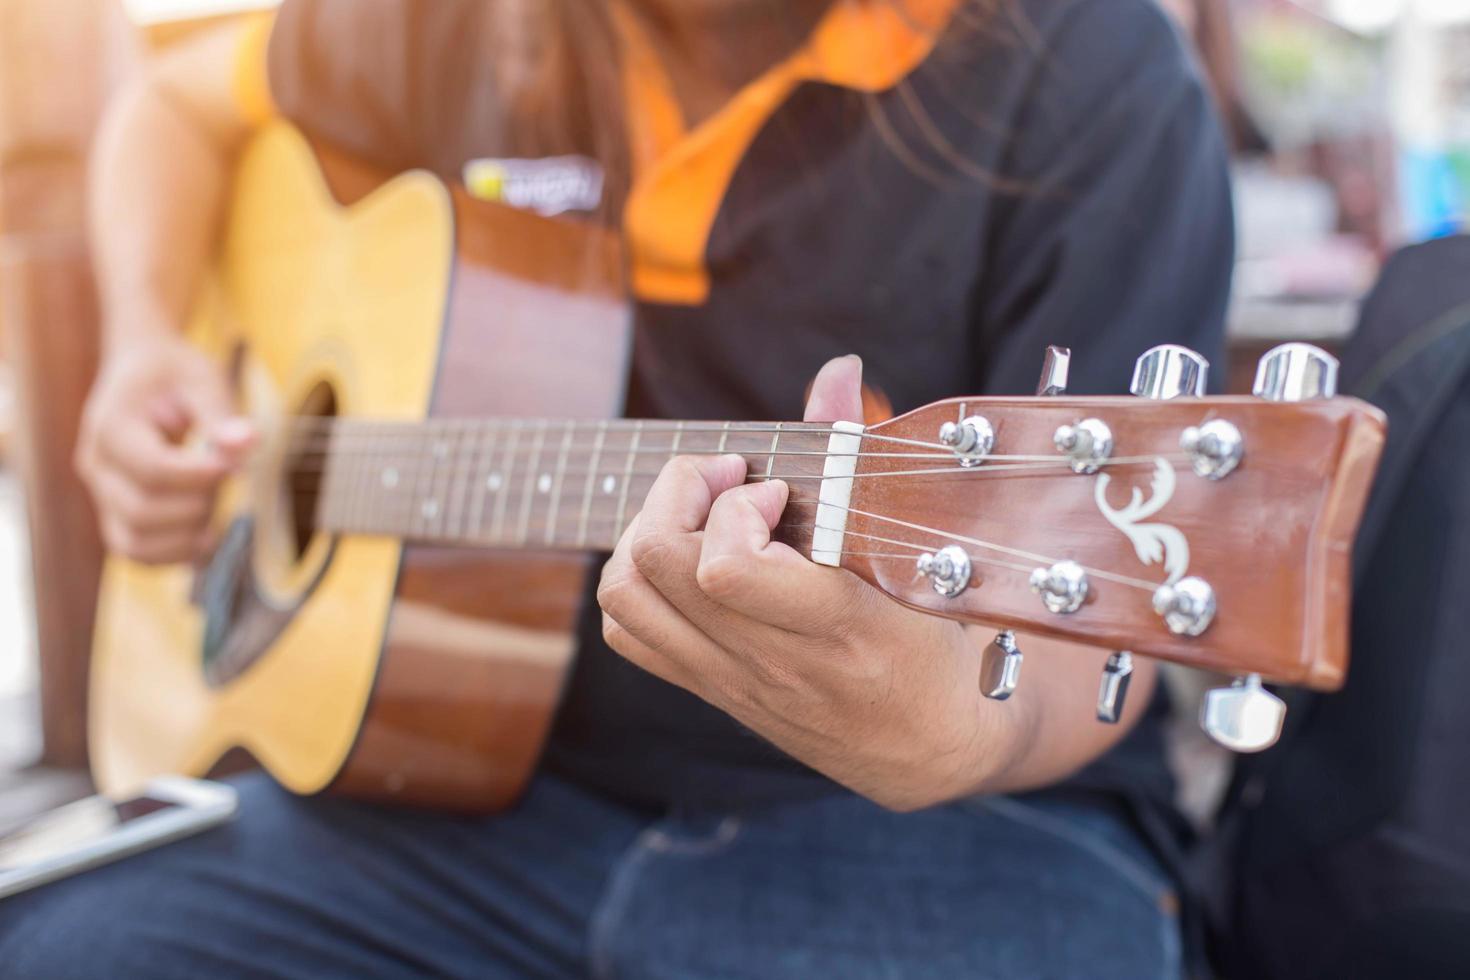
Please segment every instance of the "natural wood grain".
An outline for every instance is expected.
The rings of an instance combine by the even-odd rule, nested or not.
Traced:
[[[1166,578],[1159,566],[1143,564],[1126,536],[1103,518],[1094,495],[1100,476],[1078,475],[1065,468],[952,472],[897,478],[864,479],[861,474],[909,467],[867,457],[859,463],[853,508],[916,525],[954,532],[1045,558],[1048,562],[966,543],[977,574],[973,587],[956,599],[941,598],[906,562],[853,559],[843,563],[906,603],[948,616],[1081,641],[1222,671],[1259,673],[1281,682],[1333,689],[1342,683],[1347,665],[1346,628],[1351,545],[1383,440],[1386,422],[1379,410],[1350,398],[1284,405],[1238,396],[1154,402],[1131,398],[965,399],[933,405],[870,429],[870,433],[932,441],[941,423],[964,412],[984,415],[996,426],[996,454],[1045,454],[1058,427],[1086,417],[1100,418],[1113,429],[1116,458],[1144,456],[1140,463],[1106,468],[1110,505],[1123,508],[1135,489],[1149,500],[1156,457],[1176,458],[1181,430],[1216,417],[1235,423],[1245,438],[1245,457],[1239,468],[1218,482],[1196,476],[1185,461],[1174,461],[1176,488],[1169,503],[1152,518],[1181,530],[1191,550],[1188,574],[1205,578],[1216,590],[1220,611],[1207,631],[1198,638],[1171,634],[1151,607],[1151,589]],[[1063,558],[1141,581],[1148,589],[1092,577],[1088,602],[1074,614],[1050,614],[1029,587],[1027,569]],[[847,530],[910,543],[909,551],[951,543],[937,535],[855,514]],[[916,470],[935,465],[925,459],[911,464]],[[879,441],[870,434],[865,451]]]

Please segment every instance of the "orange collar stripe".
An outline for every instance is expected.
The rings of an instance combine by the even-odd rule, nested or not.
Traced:
[[[668,304],[699,305],[707,298],[710,286],[705,257],[709,235],[733,175],[758,133],[801,81],[819,81],[872,93],[894,87],[927,58],[961,0],[837,0],[803,47],[740,91],[724,108],[686,135],[668,82],[645,40],[636,30],[624,30],[630,136],[634,147],[635,179],[625,211],[624,230],[629,252],[633,293],[643,300]]]
[[[270,36],[275,18],[273,11],[253,15],[243,31],[235,56],[232,79],[232,97],[243,117],[253,126],[259,126],[271,119],[276,113],[270,90],[268,67],[268,49]]]

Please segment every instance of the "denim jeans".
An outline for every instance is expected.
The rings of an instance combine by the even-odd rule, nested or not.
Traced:
[[[491,818],[468,818],[384,809],[337,800],[294,798],[257,774],[237,780],[243,807],[233,824],[0,903],[0,977],[45,980],[248,978],[548,977],[707,978],[1150,978],[1180,975],[1175,899],[1161,871],[1132,831],[1106,807],[1046,796],[977,798],[914,814],[893,814],[847,793],[748,813],[650,815],[633,811],[552,777],[540,777],[517,809]]]

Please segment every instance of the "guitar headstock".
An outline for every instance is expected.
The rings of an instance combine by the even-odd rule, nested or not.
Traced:
[[[1325,689],[1340,687],[1346,674],[1351,548],[1385,436],[1385,416],[1366,402],[1335,396],[1336,361],[1317,349],[1294,343],[1263,357],[1254,396],[1202,397],[1206,364],[1196,353],[1168,345],[1140,357],[1131,397],[1065,397],[1065,351],[1051,350],[1039,397],[958,399],[933,404],[864,430],[846,509],[828,506],[817,526],[842,522],[842,563],[903,603],[947,617],[1118,649],[1100,686],[1099,717],[1115,716],[1134,654],[1242,675],[1243,681],[1208,698],[1205,723],[1222,742],[1245,750],[1275,739],[1280,717],[1259,679]],[[1008,695],[1018,663],[1003,634],[987,653],[982,682],[995,697]]]

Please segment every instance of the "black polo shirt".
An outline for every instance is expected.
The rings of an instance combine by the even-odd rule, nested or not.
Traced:
[[[838,0],[807,42],[698,127],[685,127],[654,57],[621,17],[633,182],[622,217],[637,312],[628,415],[653,418],[800,418],[805,387],[825,359],[852,351],[862,355],[874,400],[900,412],[949,395],[1031,393],[1047,343],[1072,347],[1072,393],[1122,393],[1137,353],[1164,341],[1187,344],[1219,364],[1234,244],[1225,147],[1197,70],[1171,24],[1151,0],[1027,0],[995,5],[952,0]],[[271,33],[268,80],[274,104],[306,130],[392,169],[424,166],[457,180],[470,158],[507,156],[501,107],[478,49],[492,4],[469,0],[287,0]],[[738,806],[839,790],[704,702],[633,667],[605,646],[590,593],[575,666],[545,764],[585,785],[646,805]],[[1167,804],[1171,793],[1155,710],[1124,743],[1075,781]]]

